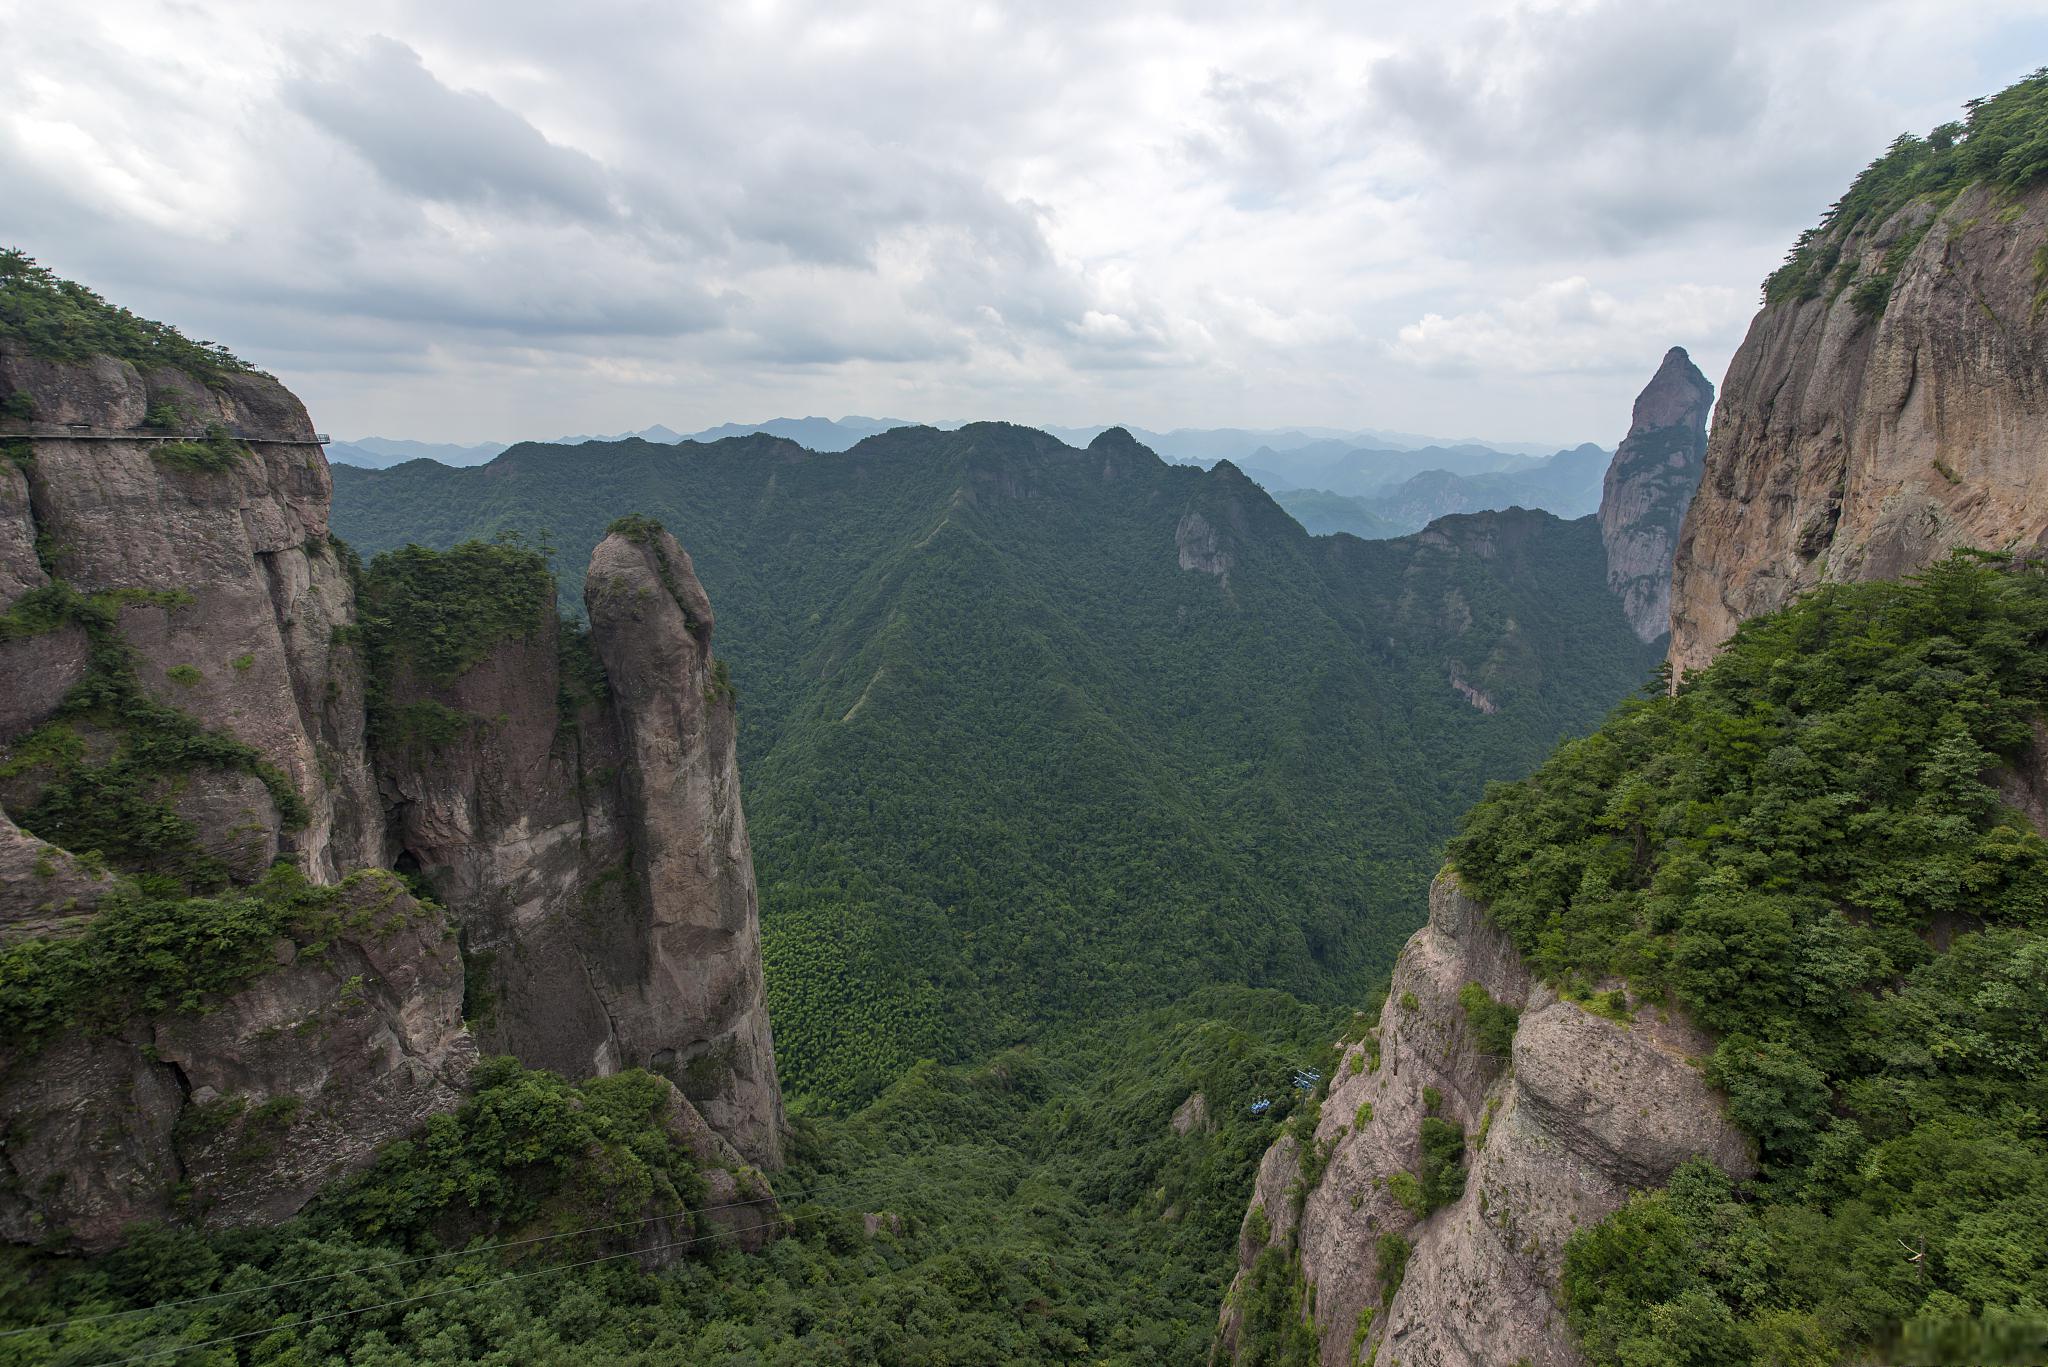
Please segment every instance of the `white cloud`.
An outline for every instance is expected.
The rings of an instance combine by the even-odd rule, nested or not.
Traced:
[[[1014,3],[542,4],[535,0],[363,0],[351,7],[273,0],[105,0],[89,8],[0,0],[0,236],[130,306],[230,344],[287,378],[330,430],[471,439],[820,411],[1177,425],[1307,423],[1611,441],[1642,379],[1675,342],[1718,378],[1769,266],[1898,130],[1930,126],[2028,68],[2033,0],[1677,3],[1673,0],[1456,0],[1437,6]]]
[[[1573,276],[1550,282],[1494,308],[1447,316],[1433,312],[1401,328],[1389,351],[1395,360],[1433,370],[1474,374],[1503,371],[1529,376],[1584,371],[1639,376],[1643,357],[1662,341],[1722,337],[1741,325],[1755,308],[1753,290],[1685,284],[1624,300],[1597,288],[1584,276]]]

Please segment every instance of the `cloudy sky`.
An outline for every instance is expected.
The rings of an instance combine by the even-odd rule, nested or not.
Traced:
[[[287,380],[333,433],[473,441],[817,413],[1171,426],[1318,424],[1547,441],[1618,440],[1631,398],[1669,344],[1685,344],[1716,382],[1788,242],[1902,129],[1923,130],[2048,60],[2045,0],[1597,0],[1593,3],[1284,4],[673,3],[662,0],[357,0],[349,5],[233,0],[0,1],[0,237],[120,302],[232,347]]]

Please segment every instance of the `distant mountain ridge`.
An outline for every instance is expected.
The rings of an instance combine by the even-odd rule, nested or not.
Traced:
[[[1205,982],[1255,981],[1317,1001],[1349,1001],[1387,970],[1459,808],[1559,737],[1591,725],[1655,664],[1609,593],[1598,524],[1519,509],[1443,519],[1415,538],[1312,537],[1235,464],[1171,464],[1118,428],[1078,449],[1028,427],[895,428],[833,455],[760,433],[701,444],[518,445],[479,471],[416,463],[385,471],[336,469],[338,532],[364,553],[516,532],[546,539],[573,566],[621,509],[644,509],[689,538],[694,565],[718,605],[719,641],[739,694],[748,820],[759,864],[778,1065],[797,1091],[840,1105],[860,1100],[918,1058],[977,1058],[1073,1018],[1121,1010]]]
[[[1534,443],[1447,439],[1382,429],[1334,429],[1325,427],[1176,429],[1163,433],[1125,424],[1122,429],[1170,462],[1207,467],[1224,458],[1240,465],[1289,466],[1288,456],[1313,452],[1334,457],[1361,451],[1384,453],[1467,451],[1510,461],[1547,458],[1554,448]],[[728,422],[685,434],[660,423],[640,430],[597,435],[579,434],[551,438],[546,445],[576,445],[592,441],[638,440],[666,444],[688,441],[703,443],[758,433],[779,436],[818,452],[843,452],[867,437],[901,427],[927,426],[952,432],[970,424],[967,420],[920,421],[850,415],[835,419],[817,416],[772,418],[758,423]],[[329,444],[329,463],[378,469],[422,458],[457,467],[486,463],[514,443],[435,443],[396,438],[364,437]],[[1074,426],[1043,425],[1038,428],[1070,445],[1083,448],[1113,424]],[[1434,467],[1448,458],[1434,455],[1429,461],[1407,466],[1408,474]],[[1280,482],[1291,487],[1314,487],[1300,477],[1284,476]]]
[[[1322,481],[1302,488],[1288,484],[1286,478],[1253,465],[1246,470],[1310,531],[1320,534],[1342,531],[1368,539],[1412,534],[1445,515],[1516,507],[1539,508],[1569,520],[1599,511],[1610,452],[1589,442],[1533,462],[1481,448],[1427,448],[1417,452],[1351,451],[1304,476]],[[1403,479],[1402,471],[1423,466]]]

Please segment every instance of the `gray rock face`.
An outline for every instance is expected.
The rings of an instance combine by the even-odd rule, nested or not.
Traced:
[[[394,877],[372,871],[348,880],[326,950],[315,954],[289,941],[278,945],[279,967],[228,996],[214,1011],[131,1020],[116,1034],[95,1037],[75,1030],[32,1052],[10,1045],[0,1056],[0,1111],[8,1120],[8,1141],[0,1155],[0,1237],[16,1243],[66,1238],[87,1252],[112,1247],[129,1224],[171,1217],[177,1187],[188,1184],[186,1214],[211,1227],[276,1222],[296,1212],[320,1185],[367,1163],[378,1147],[459,1103],[477,1052],[461,1022],[462,966],[445,918],[413,901]]]
[[[734,698],[711,654],[712,610],[685,552],[663,531],[642,542],[609,535],[594,551],[585,586],[592,638],[606,673],[623,759],[622,790],[641,877],[635,888],[641,931],[602,966],[618,993],[611,1014],[625,1063],[669,1074],[715,1128],[758,1164],[779,1167],[783,1118],[761,970],[758,901],[738,779]]]
[[[467,1004],[486,1048],[578,1077],[648,1066],[674,1082],[669,1129],[697,1155],[728,1234],[752,1248],[773,1234],[773,1204],[758,1168],[780,1166],[783,1119],[763,991],[751,853],[739,798],[732,694],[710,653],[711,607],[674,538],[605,542],[591,570],[592,615],[610,694],[563,710],[554,611],[445,687],[404,676],[381,681],[394,703],[437,702],[472,719],[464,734],[420,750],[387,747],[372,769],[352,573],[327,533],[329,473],[298,400],[264,376],[232,376],[216,386],[115,362],[56,364],[0,348],[0,393],[28,393],[36,421],[0,419],[0,612],[54,581],[99,598],[149,697],[255,749],[304,798],[312,819],[294,829],[259,776],[203,763],[144,775],[145,796],[182,820],[231,883],[253,883],[280,857],[318,884],[341,883],[351,907],[317,956],[280,943],[276,965],[200,1013],[131,1019],[111,1034],[60,1033],[40,1044],[0,1040],[0,1239],[109,1248],[127,1224],[174,1215],[215,1225],[285,1219],[321,1184],[366,1162],[377,1147],[460,1102],[478,1045],[462,1021]],[[48,784],[58,743],[101,765],[119,753],[125,735],[105,718],[75,714],[34,753],[18,746],[89,672],[93,635],[70,625],[0,641],[0,760],[27,758],[0,780],[0,802],[28,812]],[[0,944],[85,931],[115,881],[0,815]],[[141,425],[170,408],[191,430],[218,423],[247,441],[224,462],[171,459]],[[410,899],[389,867],[429,873],[451,916]],[[633,1249],[651,1266],[667,1260],[655,1225]]]
[[[472,718],[464,735],[432,747],[384,746],[376,758],[390,819],[386,861],[421,870],[461,925],[472,974],[484,994],[470,1006],[481,1048],[574,1077],[611,1073],[623,1067],[602,981],[590,968],[635,934],[626,905],[635,874],[617,797],[618,748],[608,712],[589,708],[572,720],[559,716],[555,617],[550,603],[525,637],[501,641],[482,661],[447,686],[431,686],[405,674],[386,683],[394,704],[433,701]]]
[[[100,897],[112,886],[112,878],[104,871],[86,867],[67,852],[22,832],[0,809],[0,946],[32,938],[74,933],[88,920]]]
[[[0,605],[10,605],[23,594],[49,582],[37,556],[35,541],[35,526],[30,504],[28,480],[25,467],[0,455]]]
[[[2048,185],[2003,198],[1980,186],[1965,190],[1929,224],[1930,206],[1909,206],[1872,230],[1849,233],[1840,243],[1843,261],[1874,275],[1890,250],[1925,228],[1898,271],[1881,318],[1865,318],[1848,290],[1768,305],[1757,315],[1729,368],[1700,487],[1680,537],[1673,580],[1671,663],[1678,674],[1702,668],[1743,619],[1778,607],[1822,582],[1901,577],[1960,546],[2029,549],[2048,532],[2048,313],[2038,306],[2036,252],[2048,231]]]
[[[1646,1008],[1625,1025],[1592,1015],[1535,982],[1513,947],[1446,872],[1432,888],[1430,923],[1404,947],[1378,1027],[1380,1063],[1372,1068],[1368,1043],[1352,1045],[1337,1069],[1314,1139],[1330,1156],[1320,1180],[1295,1206],[1286,1190],[1300,1164],[1291,1138],[1277,1143],[1262,1165],[1256,1195],[1272,1238],[1257,1240],[1259,1221],[1248,1216],[1238,1250],[1243,1269],[1272,1241],[1292,1240],[1308,1285],[1323,1364],[1345,1367],[1377,1348],[1381,1362],[1467,1367],[1527,1361],[1540,1367],[1580,1362],[1556,1298],[1565,1242],[1576,1227],[1605,1218],[1635,1188],[1662,1183],[1685,1158],[1701,1153],[1740,1177],[1754,1171],[1746,1139],[1730,1124],[1693,1063],[1711,1045],[1681,1018],[1659,1019]],[[1426,1087],[1437,1092],[1436,1114],[1466,1130],[1469,1175],[1462,1198],[1418,1220],[1387,1179],[1418,1169]],[[1523,1012],[1508,1060],[1479,1054],[1458,997],[1474,981]],[[1389,1232],[1402,1235],[1414,1248],[1397,1292],[1386,1302],[1376,1247]],[[1235,1355],[1237,1285],[1222,1320],[1222,1353]]]
[[[1606,473],[1599,515],[1607,555],[1609,587],[1622,599],[1624,612],[1640,640],[1651,642],[1669,630],[1669,600],[1672,563],[1684,515],[1698,487],[1706,449],[1706,424],[1714,402],[1714,388],[1692,363],[1682,347],[1672,347],[1635,404],[1630,430],[1618,447]]]
[[[1234,563],[1233,557],[1223,546],[1215,529],[1200,512],[1189,512],[1182,517],[1176,528],[1177,565],[1183,570],[1199,572],[1226,579]]]
[[[27,488],[27,524],[0,482],[0,577],[0,587],[16,586],[8,601],[40,583],[12,549],[25,535],[32,552],[39,541],[51,571],[82,592],[177,590],[191,597],[183,607],[130,604],[121,611],[120,630],[136,653],[141,681],[161,700],[247,743],[288,776],[313,813],[305,828],[280,834],[283,847],[310,877],[327,881],[375,859],[381,822],[362,738],[361,672],[350,648],[335,645],[336,629],[353,623],[353,600],[344,569],[326,539],[331,482],[304,410],[282,386],[262,376],[235,376],[213,389],[171,369],[144,374],[122,361],[69,366],[0,350],[0,379],[35,396],[38,433],[52,423],[80,423],[117,439],[25,438],[33,459],[8,471]],[[133,435],[149,411],[174,405],[195,429],[212,421],[257,439],[224,471],[183,469],[160,459],[161,444]],[[65,654],[36,638],[14,644],[7,660],[30,685],[34,704],[0,709],[10,730],[34,725],[74,679]]]
[[[607,698],[562,715],[556,622],[550,605],[522,637],[505,640],[453,682],[434,687],[406,675],[388,683],[395,704],[429,700],[472,718],[463,736],[421,750],[386,749],[377,757],[392,818],[387,860],[420,868],[461,924],[475,979],[489,995],[471,1009],[483,1046],[577,1078],[640,1066],[667,1076],[747,1161],[780,1166],[782,1113],[760,967],[758,906],[737,774],[735,712],[709,650],[713,612],[682,548],[664,532],[645,544],[611,536],[595,551],[586,585],[594,647],[607,677]]]

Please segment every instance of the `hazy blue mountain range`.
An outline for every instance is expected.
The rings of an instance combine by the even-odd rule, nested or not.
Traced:
[[[407,439],[366,437],[329,443],[325,451],[331,464],[345,464],[361,468],[382,469],[416,459],[426,459],[457,467],[484,464],[507,448],[505,443],[485,442],[469,445],[424,442]]]
[[[1345,493],[1365,492],[1354,480],[1321,478],[1323,468],[1351,456],[1354,464],[1369,465],[1383,457],[1403,462],[1383,478],[1365,481],[1371,487],[1389,484],[1425,469],[1495,469],[1548,456],[1553,448],[1533,443],[1451,440],[1382,429],[1282,428],[1179,428],[1163,433],[1126,425],[1126,430],[1169,462],[1207,466],[1226,459],[1250,471],[1255,467],[1268,475],[1259,481],[1272,489],[1326,487]],[[725,423],[684,434],[664,425],[610,434],[575,434],[548,439],[547,445],[575,445],[590,441],[709,442],[757,433],[783,437],[816,452],[842,452],[867,437],[896,428],[920,425],[955,431],[969,421],[956,419],[921,424],[909,419],[852,415],[834,419],[816,416],[774,418],[758,423]],[[483,464],[509,447],[506,442],[442,443],[366,436],[328,445],[329,462],[379,470],[421,457],[456,467]],[[1073,446],[1085,446],[1112,424],[1072,427],[1049,425],[1039,428]],[[1417,460],[1404,460],[1409,452],[1430,452]]]
[[[1368,539],[1409,534],[1449,514],[1515,507],[1541,508],[1567,520],[1598,512],[1609,451],[1590,442],[1539,461],[1517,460],[1503,468],[1501,458],[1480,448],[1433,448],[1420,452],[1353,452],[1326,467],[1330,482],[1309,487],[1291,487],[1275,476],[1248,469],[1307,530],[1319,534],[1346,532]],[[1446,461],[1399,479],[1398,473],[1423,458],[1446,457]],[[1393,473],[1398,482],[1371,484],[1376,470]]]

